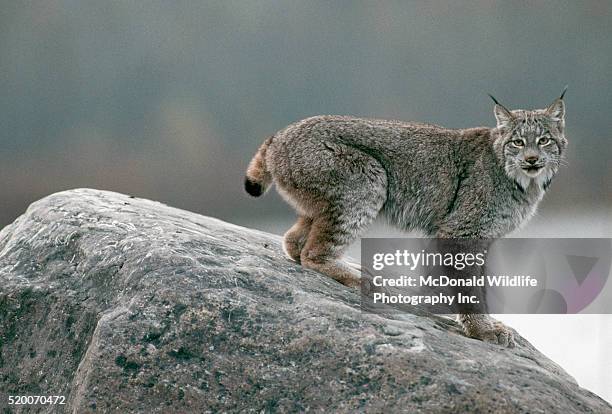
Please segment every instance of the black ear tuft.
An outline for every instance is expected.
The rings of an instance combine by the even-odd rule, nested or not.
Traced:
[[[496,105],[500,105],[501,107],[501,105],[493,95],[489,94],[487,95],[493,100]]]
[[[559,98],[561,100],[563,100],[564,96],[567,91],[568,87],[568,85],[566,85],[562,93]]]
[[[504,110],[510,114],[511,112],[510,110],[500,103],[498,101],[493,95],[489,94],[488,95],[493,101],[496,105],[500,107]]]

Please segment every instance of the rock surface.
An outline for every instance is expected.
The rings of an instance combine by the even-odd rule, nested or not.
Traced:
[[[374,315],[361,313],[358,294],[315,272],[304,270],[284,257],[278,237],[129,196],[94,190],[76,190],[55,194],[33,204],[24,215],[0,232],[0,403],[6,407],[7,395],[65,395],[67,405],[28,407],[27,412],[237,412],[299,412],[306,411],[444,413],[479,412],[495,413],[612,412],[612,407],[592,393],[578,387],[570,376],[517,335],[517,349],[506,349],[464,337],[453,322],[440,317],[408,315]],[[6,412],[25,412],[27,408],[12,406]]]

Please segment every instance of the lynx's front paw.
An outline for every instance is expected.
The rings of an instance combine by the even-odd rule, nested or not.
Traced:
[[[493,319],[487,315],[475,314],[462,314],[457,317],[460,324],[461,324],[466,335],[469,337],[511,348],[516,347],[512,332],[502,323]]]

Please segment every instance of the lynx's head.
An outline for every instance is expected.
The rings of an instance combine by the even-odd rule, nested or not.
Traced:
[[[495,103],[494,112],[497,122],[495,133],[494,149],[508,176],[519,184],[523,189],[527,189],[532,182],[545,190],[562,163],[567,141],[564,134],[565,128],[565,106],[563,100],[565,89],[561,96],[545,109],[529,110],[508,110],[491,96]]]

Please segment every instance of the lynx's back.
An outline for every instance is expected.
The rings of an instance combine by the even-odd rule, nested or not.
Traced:
[[[266,159],[269,170],[279,186],[281,194],[287,196],[285,188],[301,192],[335,194],[341,192],[360,192],[352,187],[375,186],[378,191],[383,180],[385,197],[382,210],[394,223],[405,229],[420,229],[428,233],[434,233],[436,225],[451,207],[459,181],[479,159],[492,156],[489,128],[455,130],[429,124],[338,116],[321,116],[306,119],[291,125],[276,134],[266,152]],[[286,197],[296,207],[305,204]],[[379,171],[383,171],[382,177],[377,177]],[[371,187],[366,191],[376,191]]]

